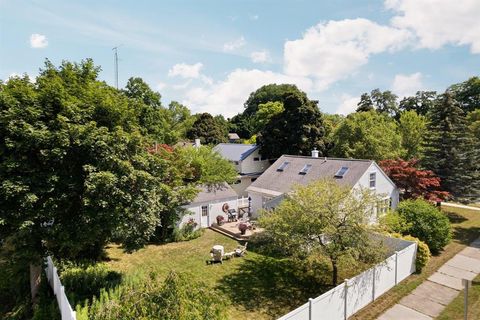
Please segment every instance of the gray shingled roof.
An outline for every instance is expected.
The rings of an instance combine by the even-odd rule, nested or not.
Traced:
[[[297,156],[283,155],[272,165],[254,182],[247,188],[247,192],[251,188],[264,189],[274,191],[278,194],[290,192],[294,184],[305,185],[316,180],[328,178],[333,178],[341,167],[348,167],[349,169],[342,179],[335,179],[339,184],[353,187],[374,161],[370,160],[340,159],[332,158],[316,158],[304,156]],[[298,173],[308,164],[312,166],[308,172],[304,175]],[[290,162],[283,172],[276,171],[285,161]]]
[[[197,196],[189,205],[200,203],[215,201],[226,199],[234,199],[238,198],[238,194],[225,182],[221,187],[216,189],[212,188],[210,189],[205,186],[200,188],[199,187],[200,191]]]
[[[244,160],[244,159],[258,148],[258,146],[254,144],[247,144],[225,143],[221,143],[214,147],[214,150],[218,152],[226,159],[233,161],[240,161]]]

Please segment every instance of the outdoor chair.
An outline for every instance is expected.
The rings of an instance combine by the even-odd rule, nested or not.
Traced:
[[[241,257],[245,255],[246,253],[248,242],[246,242],[244,246],[238,246],[236,250],[235,248],[235,254],[237,257]]]
[[[230,209],[230,211],[229,209],[227,213],[228,215],[228,222],[238,221],[237,220],[237,214],[235,209]]]
[[[224,247],[220,245],[214,245],[210,252],[210,254],[212,258],[208,261],[207,260],[207,264],[218,263],[223,263],[224,251]]]

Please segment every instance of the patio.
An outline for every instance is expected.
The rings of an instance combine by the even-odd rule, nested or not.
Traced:
[[[221,225],[215,224],[211,226],[212,229],[232,238],[236,240],[241,241],[248,240],[249,237],[254,234],[263,231],[263,229],[256,226],[256,220],[240,219],[237,221],[225,222]],[[243,235],[241,233],[238,227],[239,227],[240,223],[246,223],[248,228]]]

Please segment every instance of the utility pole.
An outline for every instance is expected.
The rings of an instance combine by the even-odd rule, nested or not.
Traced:
[[[114,51],[114,65],[115,81],[115,85],[118,91],[118,46],[111,49]]]

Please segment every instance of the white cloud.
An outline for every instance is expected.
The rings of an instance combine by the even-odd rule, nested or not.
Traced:
[[[167,84],[163,82],[158,82],[156,86],[156,89],[160,91],[161,90],[162,90],[167,87]]]
[[[223,45],[223,50],[226,52],[231,52],[241,48],[241,47],[245,46],[246,42],[245,38],[242,35],[241,37],[235,40],[228,42]]]
[[[257,14],[253,14],[249,15],[249,18],[254,21],[258,20],[259,19],[259,15]]]
[[[367,62],[371,55],[387,51],[395,51],[406,45],[411,35],[408,31],[381,25],[366,19],[359,18],[321,23],[308,29],[301,39],[286,42],[284,46],[284,69],[287,74],[298,76],[312,76],[316,81],[315,90],[325,90],[331,84],[350,75]]]
[[[353,112],[357,109],[357,105],[360,101],[360,97],[355,97],[345,94],[341,96],[341,104],[340,104],[335,112],[337,114],[347,115]]]
[[[194,112],[208,112],[212,114],[222,114],[227,117],[231,117],[237,113],[243,111],[243,104],[248,97],[250,93],[256,90],[263,85],[274,83],[290,83],[295,84],[303,91],[312,89],[312,82],[309,78],[290,76],[270,71],[236,69],[228,75],[224,81],[217,82],[210,86],[192,88],[185,93],[186,99],[183,103],[191,107]]]
[[[183,63],[178,63],[180,64],[175,64],[168,72],[168,76],[170,77],[179,76],[186,79],[196,78],[200,77],[200,72],[203,67],[202,63],[191,64],[191,65]]]
[[[271,58],[269,52],[266,50],[262,50],[260,51],[256,51],[251,53],[250,57],[251,57],[252,62],[257,63],[263,63],[271,61]]]
[[[391,24],[396,27],[405,29],[412,30],[418,38],[419,42],[419,47],[425,48],[436,49],[440,48],[446,44],[463,45],[470,45],[470,49],[472,53],[480,53],[480,1],[476,0],[408,0],[386,0],[384,5],[400,14],[392,18]]]
[[[33,48],[44,48],[48,46],[48,41],[46,36],[41,34],[32,34],[30,37],[30,46]]]
[[[419,91],[425,88],[422,82],[422,74],[419,72],[408,75],[397,74],[394,79],[392,86],[392,91],[396,94],[401,98],[408,96],[414,95],[418,91]]]

